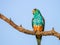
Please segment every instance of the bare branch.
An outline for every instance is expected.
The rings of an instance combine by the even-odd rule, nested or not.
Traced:
[[[36,33],[36,35],[49,36],[55,36],[60,39],[60,33],[59,33],[53,30],[55,29],[53,27],[52,30],[48,31],[44,31],[35,33],[34,31],[31,31],[22,27],[22,25],[19,26],[14,23],[11,19],[9,19],[2,14],[0,14],[0,18],[9,24],[14,28],[19,31],[27,34],[35,35]]]
[[[9,24],[14,28],[21,32],[28,34],[32,34],[33,36],[34,32],[24,28],[20,25],[21,26],[16,25],[11,19],[12,18],[9,19],[2,14],[0,14],[0,18]]]

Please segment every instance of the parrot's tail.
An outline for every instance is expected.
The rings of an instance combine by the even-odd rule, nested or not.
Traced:
[[[40,37],[36,35],[37,43],[37,45],[41,45],[41,40],[42,36],[40,36]]]

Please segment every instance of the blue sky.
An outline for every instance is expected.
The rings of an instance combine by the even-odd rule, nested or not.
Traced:
[[[6,17],[10,18],[18,25],[22,24],[23,27],[27,29],[32,29],[32,26],[31,21],[33,17],[32,12],[32,11],[34,8],[38,8],[41,12],[43,16],[45,19],[45,31],[48,31],[53,27],[56,29],[54,30],[60,33],[60,29],[59,31],[60,27],[60,0],[0,0],[0,13],[4,14]],[[36,39],[35,36],[25,34],[18,31],[12,27],[7,23],[4,21],[0,19],[0,45],[37,45]],[[60,40],[57,40],[59,39],[53,36],[43,36],[42,39],[41,45],[60,45]]]

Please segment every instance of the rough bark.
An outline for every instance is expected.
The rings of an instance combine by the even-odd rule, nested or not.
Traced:
[[[27,34],[33,35],[38,34],[36,35],[48,36],[55,36],[60,39],[60,33],[56,32],[56,30],[55,32],[53,27],[50,31],[44,31],[35,33],[34,31],[29,31],[31,30],[25,29],[26,28],[22,27],[22,25],[20,26],[16,25],[11,19],[9,19],[2,14],[0,12],[0,19],[4,20],[6,22],[14,28],[19,31]]]

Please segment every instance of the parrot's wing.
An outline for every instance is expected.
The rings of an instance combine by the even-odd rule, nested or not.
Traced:
[[[41,13],[40,13],[43,19],[44,25],[45,28],[45,20]]]
[[[43,16],[42,16],[44,24],[43,30],[44,32],[45,24],[45,20]]]
[[[33,23],[34,17],[32,20],[32,26],[33,28]]]
[[[45,25],[45,20],[43,16],[42,15],[41,13],[42,19],[43,17],[44,27]]]
[[[45,20],[43,16],[44,27],[45,25]]]

